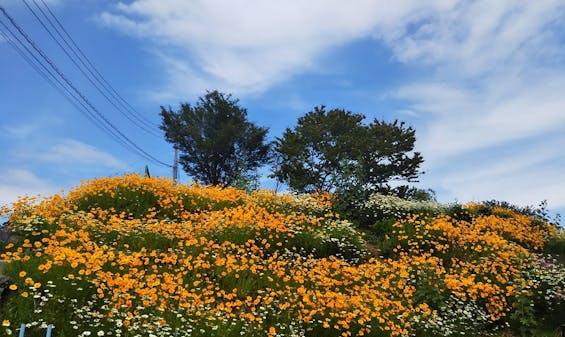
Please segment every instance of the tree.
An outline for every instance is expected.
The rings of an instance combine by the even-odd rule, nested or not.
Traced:
[[[270,145],[265,140],[269,128],[259,127],[247,120],[247,110],[238,105],[238,100],[217,91],[208,92],[204,96],[199,98],[194,106],[187,103],[182,103],[178,112],[161,107],[162,124],[161,128],[165,133],[166,140],[174,145],[181,153],[179,161],[185,171],[196,180],[206,185],[219,185],[232,186],[256,177],[256,170],[269,161]]]
[[[277,138],[274,149],[276,154],[275,164],[273,175],[278,181],[288,184],[292,189],[303,192],[329,191],[334,189],[340,182],[347,178],[348,165],[353,164],[351,159],[359,156],[359,151],[351,137],[359,134],[362,130],[361,122],[365,116],[337,109],[326,112],[325,106],[321,106],[299,118],[295,129],[287,128],[281,138]]]
[[[273,171],[273,177],[300,192],[331,191],[352,193],[381,191],[390,188],[389,183],[394,180],[415,181],[419,173],[419,165],[424,161],[419,152],[413,152],[415,140],[415,130],[397,121],[391,123],[381,122],[376,119],[369,125],[362,124],[365,116],[340,109],[327,110],[321,105],[297,120],[297,124],[293,129],[287,128],[281,138],[277,138],[275,146],[276,161]]]
[[[415,134],[415,130],[411,127],[406,127],[405,123],[396,121],[388,123],[375,119],[372,123],[365,127],[365,135],[361,144],[361,157],[357,164],[360,169],[358,178],[364,189],[371,191],[385,191],[390,189],[389,182],[394,181],[399,181],[414,182],[420,173],[419,166],[423,162],[423,158],[419,152],[413,152],[416,139]]]

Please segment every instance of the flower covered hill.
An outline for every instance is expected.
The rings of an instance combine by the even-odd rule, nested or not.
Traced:
[[[565,295],[565,272],[563,267],[542,256],[548,241],[562,242],[563,234],[552,225],[505,208],[469,205],[455,212],[447,208],[423,208],[419,215],[404,211],[396,220],[377,221],[374,236],[380,239],[379,256],[370,253],[362,234],[332,211],[328,196],[276,194],[266,191],[250,193],[236,189],[178,185],[169,180],[128,175],[87,181],[64,197],[55,195],[42,200],[22,199],[2,212],[8,216],[12,235],[9,243],[0,245],[0,258],[7,261],[4,273],[11,284],[2,294],[0,301],[1,335],[16,335],[20,323],[27,323],[30,336],[44,336],[46,324],[54,324],[54,336],[415,336],[485,335],[508,325],[525,334],[537,324],[559,323]],[[382,214],[382,203],[368,204],[364,211]]]

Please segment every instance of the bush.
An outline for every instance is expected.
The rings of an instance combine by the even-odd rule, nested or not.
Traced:
[[[370,195],[367,201],[359,204],[358,208],[360,220],[362,227],[370,226],[379,221],[390,219],[395,219],[397,220],[405,218],[408,214],[417,214],[433,216],[443,213],[449,207],[434,201],[418,201],[406,200],[396,196],[380,194],[376,193]]]
[[[565,265],[565,230],[560,229],[556,231],[555,237],[550,237],[546,245],[545,252],[552,255],[563,265]]]

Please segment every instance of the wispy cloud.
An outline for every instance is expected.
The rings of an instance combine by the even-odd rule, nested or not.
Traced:
[[[471,153],[450,156],[448,161],[441,163],[436,162],[428,163],[428,173],[422,177],[423,186],[433,186],[442,191],[444,201],[456,199],[463,201],[473,200],[478,201],[494,199],[504,200],[524,205],[533,205],[543,200],[548,200],[552,208],[565,208],[565,195],[561,192],[565,188],[562,169],[565,157],[561,150],[563,142],[556,142],[554,135],[548,135],[519,142],[513,146],[504,146],[494,147],[486,151],[475,151]]]
[[[404,29],[404,25],[429,13],[453,7],[450,1],[428,1],[425,5],[418,1],[397,1],[393,3],[382,1],[364,0],[347,5],[338,0],[326,0],[267,2],[247,0],[226,1],[138,0],[127,4],[121,3],[112,11],[102,13],[98,18],[105,24],[141,38],[151,39],[162,54],[162,61],[177,74],[173,79],[175,85],[181,81],[184,85],[174,87],[185,94],[193,88],[195,77],[197,86],[201,86],[202,79],[221,89],[227,88],[235,92],[260,92],[300,72],[317,69],[316,58],[329,50],[359,38],[370,36],[377,33],[395,36]]]
[[[565,173],[560,169],[565,163],[560,146],[565,143],[565,135],[558,131],[565,127],[565,97],[562,93],[565,83],[565,51],[562,36],[565,5],[562,1],[502,1],[498,2],[476,1],[460,3],[451,10],[412,27],[412,31],[388,41],[397,59],[408,64],[425,66],[432,69],[430,76],[401,86],[395,90],[396,97],[407,104],[408,108],[424,120],[418,127],[419,147],[427,160],[429,175],[422,181],[445,190],[448,195],[461,200],[497,198],[531,205],[547,198],[551,207],[565,207],[565,199],[561,191]]]
[[[0,203],[6,203],[16,201],[19,196],[40,194],[44,196],[54,193],[61,189],[76,185],[84,176],[93,177],[99,174],[106,175],[110,173],[126,171],[127,166],[124,162],[112,155],[93,146],[71,139],[50,140],[46,138],[45,142],[54,144],[50,146],[34,143],[22,145],[23,140],[19,138],[12,138],[12,150],[10,155],[5,158],[0,167]],[[17,136],[28,132],[23,128],[21,132],[16,132]],[[14,128],[11,130],[20,130],[20,128]]]
[[[564,4],[560,0],[530,1],[513,1],[503,0],[494,2],[493,1],[459,1],[456,6],[431,16],[420,22],[415,22],[409,31],[396,39],[387,37],[398,58],[405,62],[427,63],[433,65],[441,64],[443,71],[451,77],[469,77],[493,73],[519,64],[545,62],[555,57],[563,56],[560,50],[555,48],[555,40],[559,38],[560,32],[551,28],[562,23]]]
[[[23,169],[8,169],[0,171],[0,204],[3,205],[16,201],[19,197],[27,195],[30,196],[40,195],[45,196],[57,191],[57,188],[52,184],[36,175],[31,171]]]
[[[541,78],[526,75],[511,77],[503,75],[492,77],[487,81],[476,82],[474,88],[468,87],[457,88],[457,82],[451,85],[432,82],[406,86],[398,90],[398,97],[406,101],[414,112],[428,115],[427,121],[420,131],[420,150],[427,154],[429,159],[447,159],[451,156],[513,142],[550,133],[565,125],[565,97],[561,93],[565,83],[565,74],[558,73]],[[505,87],[504,82],[510,83]]]
[[[39,129],[39,125],[29,123],[31,124],[25,124],[13,126],[6,126],[2,128],[2,132],[4,137],[15,139],[24,139],[32,135],[35,131]]]
[[[124,169],[127,165],[109,153],[100,150],[93,146],[71,139],[63,139],[54,144],[52,147],[44,149],[38,152],[25,154],[25,156],[32,157],[39,161],[53,163],[63,165],[94,165],[101,167],[116,169]]]
[[[498,170],[503,167],[497,163],[497,170],[492,170],[487,166],[478,166],[471,172],[463,169],[457,174],[448,174],[442,178],[440,187],[448,191],[452,197],[462,201],[479,201],[495,199],[503,200],[520,205],[536,205],[543,200],[548,200],[550,209],[565,209],[565,196],[562,192],[565,188],[565,183],[562,179],[556,178],[562,176],[562,165],[553,161],[548,161],[536,167],[508,166],[506,171]],[[522,162],[524,158],[519,161]]]
[[[42,170],[67,175],[71,173],[75,176],[80,172],[84,174],[98,174],[109,170],[113,172],[126,170],[128,166],[125,162],[111,153],[89,144],[68,138],[58,138],[42,133],[42,130],[29,125],[20,127],[16,126],[10,127],[5,136],[10,145],[0,166],[6,168],[23,166],[28,167],[42,166]],[[41,142],[37,141],[37,133],[41,133]],[[33,133],[33,137],[28,136]]]
[[[2,133],[1,137],[11,139],[9,140],[15,141],[24,140],[37,133],[41,133],[44,126],[40,123],[36,123],[30,122],[30,123],[15,125],[11,125],[2,127]]]

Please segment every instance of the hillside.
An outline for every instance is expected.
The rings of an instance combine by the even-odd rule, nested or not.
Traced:
[[[55,324],[54,336],[420,336],[487,335],[509,327],[516,333],[531,335],[536,328],[554,329],[565,321],[565,268],[545,253],[565,245],[563,231],[536,218],[506,208],[476,204],[454,207],[422,207],[417,213],[406,211],[383,217],[384,203],[377,200],[367,204],[364,212],[375,215],[374,224],[368,232],[357,231],[353,225],[332,211],[329,196],[277,194],[267,191],[249,193],[236,189],[178,185],[169,180],[128,175],[85,182],[64,196],[54,195],[38,201],[27,197],[1,211],[0,216],[9,216],[10,242],[0,243],[0,258],[7,261],[2,278],[11,285],[5,287],[0,299],[1,335],[17,335],[20,323],[27,323],[31,336],[44,336],[45,324]]]

